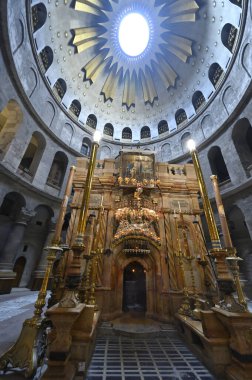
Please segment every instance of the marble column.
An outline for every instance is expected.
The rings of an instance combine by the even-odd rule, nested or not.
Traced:
[[[0,294],[10,293],[12,287],[13,281],[17,275],[13,270],[13,263],[22,243],[25,231],[27,226],[29,222],[36,213],[23,207],[17,219],[14,223],[10,232],[8,238],[1,255],[0,260]]]
[[[47,265],[47,258],[48,250],[45,249],[50,246],[51,246],[55,231],[55,227],[56,223],[55,221],[51,221],[49,224],[48,233],[43,249],[41,255],[38,265],[35,271],[33,272],[32,277],[31,290],[39,290],[41,286],[44,276]]]

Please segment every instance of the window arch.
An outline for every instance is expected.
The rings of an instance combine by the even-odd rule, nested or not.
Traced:
[[[151,136],[150,128],[147,126],[143,126],[145,127],[142,127],[140,135],[141,137],[141,139],[148,138],[152,137]]]
[[[89,138],[85,137],[85,139],[84,137],[82,141],[81,152],[80,150],[81,154],[82,154],[86,156],[90,156],[91,148],[91,142]]]
[[[184,109],[180,108],[182,109],[177,110],[175,114],[175,118],[177,126],[181,125],[183,122],[187,120],[187,115]]]
[[[60,78],[55,82],[54,87],[54,89],[56,93],[60,99],[61,101],[64,96],[66,92],[67,88],[66,83],[62,78]]]
[[[22,208],[26,206],[26,202],[24,196],[19,193],[15,192],[11,192],[6,194],[4,198],[0,207],[0,215],[8,217],[12,220],[16,219],[20,213]]]
[[[200,91],[196,91],[193,95],[192,99],[192,103],[194,107],[195,111],[197,111],[205,102],[205,98],[202,92]]]
[[[109,136],[113,137],[114,132],[114,128],[112,124],[110,123],[106,123],[104,127],[104,129],[103,134]]]
[[[229,0],[230,2],[240,7],[242,7],[242,0]]]
[[[235,124],[235,125],[232,132],[232,137],[234,144],[235,147],[240,159],[242,165],[248,177],[250,177],[252,173],[252,127],[248,119],[244,118],[240,120]]]
[[[215,88],[216,88],[221,77],[224,72],[220,65],[218,63],[214,63],[210,66],[209,70],[208,75],[211,82]]]
[[[68,159],[65,153],[64,152],[58,151],[55,155],[52,163],[50,171],[48,175],[47,181],[47,185],[58,188],[60,188],[62,185],[66,171],[68,163]]]
[[[39,58],[40,57],[45,73],[48,70],[51,65],[53,61],[53,53],[52,49],[48,46],[47,46],[43,48],[39,54]]]
[[[158,124],[158,133],[159,135],[164,133],[167,132],[168,132],[169,128],[168,129],[168,124],[166,120],[161,120]]]
[[[188,132],[187,132],[183,134],[181,138],[181,144],[183,152],[184,153],[188,153],[189,150],[187,146],[188,140],[192,139],[191,138],[191,134]]]
[[[41,133],[36,131],[32,135],[31,139],[27,147],[19,165],[19,169],[20,169],[29,175],[29,176],[34,177],[42,157],[44,151],[46,146],[46,141],[44,137]]]
[[[80,102],[76,99],[74,99],[71,104],[69,110],[78,118],[80,114],[81,110],[81,106]]]
[[[212,173],[212,174],[217,175],[220,184],[222,183],[230,180],[230,178],[221,150],[218,146],[215,146],[210,149],[208,153],[208,157]]]
[[[238,31],[236,27],[229,23],[228,23],[224,25],[224,26],[221,33],[221,39],[223,44],[231,53],[233,52],[233,48],[235,44],[236,38]]]
[[[89,114],[91,115],[88,115],[86,123],[88,126],[94,129],[96,129],[97,123],[97,117],[93,114]]]
[[[130,128],[128,127],[127,127],[123,129],[122,132],[122,139],[127,139],[131,140],[132,138],[132,132]]]
[[[45,24],[47,16],[47,11],[45,5],[42,3],[38,3],[32,7],[32,19],[33,31],[35,32],[39,29]]]

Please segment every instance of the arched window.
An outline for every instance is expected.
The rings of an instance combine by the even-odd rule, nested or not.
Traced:
[[[230,178],[224,159],[221,150],[218,146],[215,146],[210,149],[208,153],[208,157],[212,173],[212,174],[217,175],[220,184],[222,183],[230,180]]]
[[[87,119],[86,124],[90,127],[94,129],[96,129],[97,123],[97,119],[95,115],[94,114],[90,114]]]
[[[91,143],[90,139],[89,139],[85,137],[86,138],[83,138],[81,149],[81,154],[82,154],[86,156],[90,156],[91,147]]]
[[[221,77],[224,72],[220,65],[218,63],[214,63],[210,66],[209,70],[208,75],[211,82],[215,88],[216,88]]]
[[[243,118],[236,123],[233,129],[232,136],[233,141],[237,152],[239,156],[241,163],[245,171],[247,176],[250,177],[252,173],[252,128],[248,120],[249,119]]]
[[[224,26],[221,33],[221,37],[223,45],[232,53],[238,31],[236,27],[229,23],[228,23],[224,25]]]
[[[20,194],[16,192],[11,192],[7,194],[6,194],[4,198],[0,207],[0,215],[6,216],[10,218],[11,220],[15,220],[20,213],[22,208],[26,206],[26,202],[23,196]]]
[[[168,129],[168,124],[166,120],[161,120],[158,125],[158,133],[159,135],[164,133],[167,132],[168,132],[169,128]]]
[[[103,134],[109,136],[113,137],[114,132],[114,128],[112,124],[111,123],[107,123],[106,125],[105,123]]]
[[[70,106],[69,110],[78,118],[80,114],[81,110],[81,106],[80,102],[76,99],[74,100],[73,100]]]
[[[61,100],[64,96],[66,92],[67,88],[66,83],[62,78],[60,78],[55,82],[54,86],[54,90],[57,95],[60,99]]]
[[[184,153],[188,153],[189,150],[187,146],[188,140],[192,139],[191,138],[191,134],[188,132],[187,132],[183,134],[181,138],[181,144],[183,152]]]
[[[177,126],[181,125],[183,122],[187,120],[187,116],[185,111],[184,109],[181,109],[177,110],[177,111],[175,115],[175,118]]]
[[[197,111],[205,102],[205,98],[201,91],[196,91],[193,95],[192,99],[192,103],[194,107],[195,111]]]
[[[68,163],[68,159],[65,153],[57,151],[55,155],[53,160],[49,174],[47,180],[47,185],[58,188],[60,188],[62,185],[66,171]]]
[[[141,133],[141,139],[150,138],[151,136],[150,128],[148,126],[144,126],[143,128],[142,126]]]
[[[242,7],[242,0],[229,0],[230,2],[240,7]]]
[[[35,32],[42,27],[45,23],[47,16],[47,11],[45,5],[42,3],[38,3],[32,7],[32,19],[33,31]]]
[[[53,61],[53,53],[52,49],[48,46],[47,46],[43,48],[39,54],[44,70],[45,73],[51,65]]]
[[[122,139],[127,139],[131,140],[132,138],[132,132],[130,128],[128,127],[127,127],[123,129],[122,132]]]
[[[46,146],[46,141],[44,137],[41,133],[36,131],[32,135],[31,139],[21,161],[19,165],[19,168],[30,176],[33,177],[35,174],[41,159]]]

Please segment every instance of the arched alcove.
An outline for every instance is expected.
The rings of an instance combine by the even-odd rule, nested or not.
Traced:
[[[78,118],[80,114],[81,110],[81,106],[80,102],[76,99],[74,99],[71,104],[69,109],[73,115],[77,117]]]
[[[132,140],[132,132],[130,128],[128,127],[127,127],[123,129],[122,132],[122,139],[125,139]]]
[[[69,123],[65,123],[62,129],[61,133],[61,137],[65,144],[70,145],[71,143],[71,141],[73,136],[73,132],[74,132],[73,128]]]
[[[92,144],[90,139],[86,137],[84,138],[83,138],[82,142],[81,149],[80,153],[84,155],[84,156],[88,156],[89,158],[91,150],[91,146]]]
[[[112,124],[110,123],[106,123],[104,127],[103,134],[108,136],[113,137],[114,133],[114,128]]]
[[[59,78],[55,83],[53,88],[55,93],[61,101],[64,96],[66,92],[67,88],[66,82],[61,78]]]
[[[238,121],[235,125],[232,132],[232,137],[234,144],[242,165],[245,171],[247,176],[250,177],[252,172],[252,128],[250,123],[248,119],[244,118]]]
[[[162,161],[165,162],[169,161],[170,160],[172,155],[171,148],[170,144],[168,143],[166,143],[162,145],[161,149],[161,153]]]
[[[46,141],[44,137],[40,132],[36,131],[32,134],[32,135],[31,139],[26,149],[19,165],[19,169],[26,173],[26,174],[32,178],[36,173],[37,169],[39,165],[44,151],[46,146]]]
[[[204,96],[202,92],[200,91],[196,91],[193,95],[192,99],[192,103],[194,107],[195,111],[198,111],[199,109],[205,102],[206,101]]]
[[[89,114],[91,115],[88,115],[86,122],[87,125],[91,128],[96,129],[97,123],[97,119],[95,115],[93,114]]]
[[[146,311],[146,272],[143,266],[137,261],[133,261],[126,266],[124,270],[123,277],[124,275],[123,282],[123,300],[122,311],[138,311],[142,312]]]
[[[145,126],[141,128],[140,137],[141,139],[150,138],[151,136],[150,128],[147,126]]]
[[[0,219],[1,221],[1,216],[4,216],[10,218],[11,220],[15,220],[20,213],[22,208],[26,206],[26,202],[24,196],[17,192],[9,192],[11,193],[7,193],[3,199],[3,200],[0,207]]]
[[[221,147],[215,146],[210,149],[208,153],[208,157],[212,173],[212,174],[217,175],[220,185],[227,181],[230,181],[230,177],[220,148]]]
[[[47,185],[60,189],[64,180],[65,175],[68,163],[68,159],[65,153],[60,151],[57,151],[55,155],[53,160],[49,174],[47,180]]]
[[[184,109],[180,109],[176,111],[175,115],[175,119],[177,126],[181,126],[181,124],[187,120],[187,115]]]
[[[159,135],[169,131],[169,129],[168,124],[166,120],[161,120],[158,124],[158,133]]]
[[[218,83],[222,77],[222,76],[224,73],[223,69],[221,67],[218,63],[213,63],[210,67],[208,73],[208,75],[209,79],[215,88],[217,87]]]
[[[229,23],[228,23],[224,25],[221,34],[221,39],[224,46],[232,53],[236,40],[236,38],[238,31],[236,27]]]
[[[187,146],[188,140],[192,139],[191,138],[191,136],[190,132],[187,132],[183,134],[181,138],[181,144],[183,152],[184,153],[188,153],[189,150]]]

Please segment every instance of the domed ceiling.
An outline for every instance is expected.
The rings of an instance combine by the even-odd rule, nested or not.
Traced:
[[[40,68],[48,85],[63,109],[83,127],[90,113],[95,115],[98,121],[98,128],[103,131],[104,124],[113,123],[115,140],[120,140],[124,127],[129,127],[137,139],[148,137],[156,138],[160,133],[164,135],[186,125],[201,112],[220,87],[228,73],[240,34],[242,9],[240,0],[211,1],[206,0],[90,0],[46,0],[33,2],[31,6],[31,25],[34,41],[34,50],[37,55]],[[124,17],[133,13],[141,14],[145,19],[148,26],[149,36],[146,46],[141,53],[132,56],[125,53],[121,46],[119,39],[120,26]],[[142,126],[148,126],[150,130],[146,135],[139,136]]]

